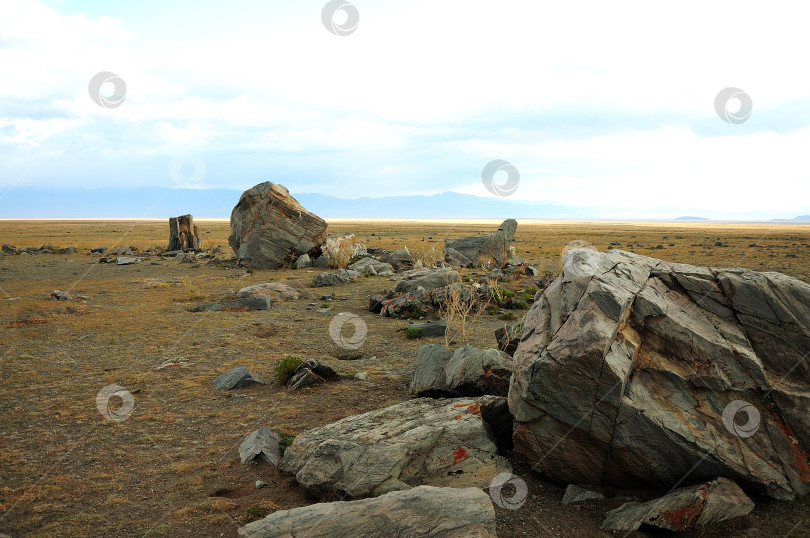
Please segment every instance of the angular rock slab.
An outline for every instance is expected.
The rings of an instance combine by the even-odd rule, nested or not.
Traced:
[[[514,372],[509,393],[510,409],[516,420],[515,447],[539,471],[559,482],[630,487],[648,485],[672,487],[685,476],[697,481],[726,476],[782,500],[810,492],[810,357],[805,355],[810,349],[810,285],[777,273],[762,273],[741,269],[711,269],[667,262],[618,250],[602,253],[589,249],[572,249],[563,255],[563,272],[537,299],[524,319],[523,335],[514,355]]]
[[[229,243],[239,261],[258,268],[277,269],[305,254],[315,257],[320,255],[321,247],[326,241],[326,222],[301,206],[284,186],[265,181],[244,192],[231,214]]]
[[[599,500],[604,499],[604,495],[601,493],[585,489],[576,485],[571,484],[567,486],[561,502],[564,504],[573,504],[590,500]]]
[[[256,538],[267,538],[300,536],[330,538],[353,538],[359,536],[405,536],[412,538],[440,536],[454,538],[470,537],[485,538],[496,538],[495,513],[490,497],[478,488],[442,488],[421,486],[405,491],[396,491],[371,499],[322,503],[289,510],[280,510],[262,519],[248,524],[238,529],[237,536]]]
[[[276,466],[280,458],[279,436],[267,426],[264,426],[248,435],[240,446],[239,451],[241,462],[245,464],[252,462],[256,457],[260,457],[272,465]]]
[[[429,321],[410,324],[406,329],[417,329],[421,330],[421,336],[426,337],[437,337],[445,335],[447,328],[446,322],[441,320],[437,321],[427,320]]]
[[[686,531],[704,525],[746,515],[753,510],[755,504],[734,481],[723,478],[719,478],[708,483],[678,489],[663,497],[644,503],[627,503],[607,513],[607,517],[600,529],[604,531],[634,531],[639,529],[642,523],[673,531]]]
[[[240,365],[219,376],[213,381],[213,385],[216,390],[231,390],[246,387],[255,384],[264,384],[244,365]]]
[[[240,289],[237,293],[237,298],[258,298],[270,296],[273,301],[289,301],[296,300],[300,297],[298,291],[286,284],[279,282],[269,282],[245,287]]]
[[[497,474],[511,471],[510,462],[500,455],[490,432],[500,427],[497,423],[491,428],[484,422],[505,422],[510,421],[504,398],[488,396],[477,398],[443,399],[417,399],[347,418],[300,434],[286,451],[278,469],[295,474],[297,481],[315,493],[343,492],[354,498],[379,495],[390,491],[406,489],[420,485],[485,488]]]
[[[508,392],[512,366],[512,360],[506,353],[493,349],[483,350],[469,346],[464,346],[452,351],[438,344],[421,346],[417,353],[415,373],[410,387],[410,393],[422,396],[453,395],[460,396],[490,395],[506,396]]]

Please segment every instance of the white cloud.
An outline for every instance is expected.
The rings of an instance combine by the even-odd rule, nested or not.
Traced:
[[[103,185],[115,174],[122,186],[165,181],[151,173],[180,151],[196,154],[209,161],[209,186],[251,182],[277,175],[294,179],[299,191],[322,189],[348,197],[456,190],[482,195],[479,172],[490,159],[505,158],[519,167],[523,180],[515,197],[618,207],[680,204],[710,210],[721,204],[747,209],[807,208],[807,175],[802,157],[809,129],[785,126],[783,108],[797,102],[807,107],[810,83],[803,74],[801,53],[809,47],[803,19],[786,5],[744,6],[730,2],[683,2],[667,10],[650,2],[568,3],[455,1],[354,2],[362,15],[357,32],[344,38],[332,35],[320,25],[320,2],[254,2],[223,8],[181,3],[142,17],[66,15],[33,0],[19,0],[0,21],[0,157],[38,162],[28,181],[43,184]],[[724,124],[713,110],[715,94],[727,85],[743,88],[754,100],[754,113],[744,125]],[[103,109],[90,100],[86,87],[91,76],[106,69],[124,78],[128,91],[122,107]],[[19,167],[4,170],[0,163],[0,185],[10,185]]]

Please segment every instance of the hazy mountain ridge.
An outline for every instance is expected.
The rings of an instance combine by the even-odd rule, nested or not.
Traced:
[[[697,213],[689,208],[652,207],[643,209],[644,213],[629,209],[623,214],[619,210],[596,207],[572,206],[551,203],[515,200],[509,198],[485,197],[449,192],[429,196],[421,195],[344,199],[317,193],[291,193],[307,209],[324,218],[499,218],[592,220],[608,219],[708,220],[701,217],[675,217]],[[100,189],[55,189],[15,188],[0,192],[0,218],[164,218],[190,213],[199,218],[228,218],[243,191],[234,189],[186,189],[157,187],[133,189],[104,188]],[[768,220],[777,215],[784,220],[791,220],[790,216],[774,211],[761,211],[754,214],[732,214],[718,215],[713,218],[735,220]],[[796,221],[810,221],[810,214],[792,219]]]

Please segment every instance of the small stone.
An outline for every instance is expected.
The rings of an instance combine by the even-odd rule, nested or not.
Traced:
[[[259,489],[263,487],[267,485],[266,484],[264,481],[258,480],[255,482],[255,486],[258,490]]]
[[[567,487],[561,502],[564,504],[573,504],[588,500],[599,500],[604,499],[604,495],[598,492],[594,492],[578,486],[571,484],[567,486]]]
[[[69,300],[73,297],[67,292],[65,292],[58,290],[53,290],[50,295],[54,299],[58,301],[64,301]]]
[[[241,462],[244,464],[251,463],[256,457],[260,457],[276,467],[280,458],[279,436],[267,426],[263,426],[248,435],[240,446],[239,451]],[[257,482],[257,488],[260,487]]]
[[[368,373],[366,372],[357,372],[354,377],[359,380],[366,380],[368,376]]]
[[[218,390],[230,390],[244,387],[256,384],[264,384],[250,372],[246,366],[240,365],[221,375],[213,381],[214,388]]]

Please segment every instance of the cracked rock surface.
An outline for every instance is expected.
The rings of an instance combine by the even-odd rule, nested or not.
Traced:
[[[340,492],[355,498],[380,495],[389,492],[424,485],[443,487],[470,487],[487,488],[495,475],[512,470],[507,458],[499,455],[495,440],[503,436],[503,424],[511,424],[505,397],[485,396],[476,398],[439,399],[419,398],[381,409],[354,416],[299,434],[291,446],[287,448],[279,466],[280,470],[294,474],[298,482],[317,494]]]
[[[405,491],[395,491],[376,498],[344,502],[321,503],[289,510],[280,510],[262,519],[248,524],[238,529],[237,536],[252,537],[291,537],[296,536],[319,537],[398,536],[413,538],[435,536],[466,538],[492,538],[496,536],[495,513],[490,497],[479,488],[466,488],[462,489],[421,486]]]
[[[588,249],[574,249],[564,254],[562,274],[541,294],[527,314],[521,339],[514,356],[514,371],[509,393],[509,407],[516,420],[515,449],[529,459],[535,469],[560,482],[632,486],[673,486],[684,479],[686,484],[726,477],[782,500],[810,492],[810,285],[778,273],[761,273],[743,269],[714,269],[667,262],[618,250],[603,253]]]

